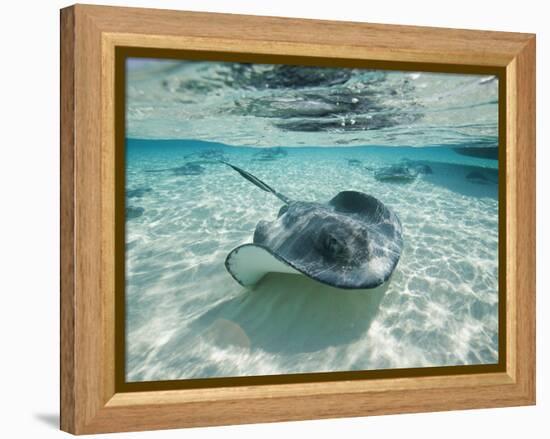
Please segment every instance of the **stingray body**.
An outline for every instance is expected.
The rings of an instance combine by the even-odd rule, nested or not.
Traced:
[[[404,183],[408,183],[414,181],[419,174],[405,165],[391,165],[380,169],[376,171],[374,175],[376,180],[387,182]]]
[[[187,158],[194,158],[196,157],[200,159],[210,160],[214,160],[218,161],[226,159],[224,152],[221,148],[212,148],[198,151],[187,156]]]
[[[285,157],[289,154],[283,148],[279,147],[275,147],[273,148],[269,148],[263,149],[254,154],[254,159],[252,160],[259,161],[274,161]]]
[[[186,163],[181,166],[169,168],[159,169],[149,169],[145,171],[151,173],[168,172],[172,172],[173,175],[180,176],[191,176],[200,175],[204,173],[205,169],[203,166],[206,162],[195,161]]]
[[[374,176],[378,181],[398,183],[409,183],[415,180],[420,175],[425,174],[423,175],[433,174],[433,171],[430,165],[421,161],[415,161],[408,159],[403,159],[401,163],[385,166],[380,168],[375,171]]]
[[[126,197],[129,198],[141,198],[146,194],[152,191],[152,189],[148,187],[142,187],[138,188],[129,190],[126,191]]]
[[[375,197],[356,191],[342,191],[326,203],[295,201],[281,194],[253,175],[231,164],[224,162],[261,189],[274,195],[284,203],[277,215],[272,221],[261,220],[256,226],[252,243],[241,245],[230,252],[226,259],[226,268],[239,283],[246,286],[256,284],[266,273],[275,272],[302,274],[325,284],[344,289],[365,289],[378,287],[390,278],[399,260],[403,245],[401,224],[397,216]]]
[[[347,162],[348,166],[353,167],[360,167],[361,165],[361,161],[357,159],[347,159]]]

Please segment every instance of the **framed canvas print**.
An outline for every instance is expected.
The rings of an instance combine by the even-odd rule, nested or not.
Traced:
[[[77,5],[61,11],[61,428],[74,434],[534,404],[535,396],[535,37],[528,34],[491,32]]]

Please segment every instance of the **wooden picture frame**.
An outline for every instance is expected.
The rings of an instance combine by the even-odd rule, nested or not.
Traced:
[[[401,26],[81,5],[61,10],[61,430],[79,434],[217,425],[523,405],[535,404],[535,36],[527,34]],[[505,309],[499,321],[504,328],[504,357],[495,370],[463,373],[446,370],[433,374],[417,372],[392,376],[375,374],[364,379],[342,376],[337,380],[249,384],[177,389],[120,391],[115,370],[116,346],[120,331],[115,290],[119,277],[115,264],[116,206],[116,123],[114,98],[116,91],[116,51],[122,47],[205,52],[221,54],[248,54],[266,57],[302,57],[342,65],[360,63],[409,69],[413,66],[428,66],[432,71],[458,65],[463,71],[491,69],[500,73],[505,112],[500,117],[502,170],[501,200],[507,207],[500,223],[504,238],[499,267],[505,267],[503,290]]]

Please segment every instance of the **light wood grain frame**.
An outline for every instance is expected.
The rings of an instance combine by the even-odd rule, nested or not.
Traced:
[[[460,30],[201,13],[78,5],[61,10],[61,429],[76,434],[262,422],[535,404],[535,35],[526,34]],[[505,125],[499,132],[505,136],[505,263],[499,266],[506,269],[506,365],[502,372],[384,379],[280,384],[138,392],[115,392],[115,342],[115,191],[115,108],[115,49],[120,46],[174,49],[365,60],[382,62],[495,67],[505,71]]]

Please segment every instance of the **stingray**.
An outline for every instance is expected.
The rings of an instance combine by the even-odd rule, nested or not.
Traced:
[[[274,161],[287,156],[289,153],[280,147],[275,147],[273,148],[269,148],[263,149],[255,153],[253,160],[258,161]]]
[[[346,289],[367,289],[379,286],[389,280],[399,261],[403,244],[401,224],[396,214],[373,196],[358,191],[344,191],[337,194],[327,203],[296,201],[280,193],[253,175],[227,162],[223,162],[259,188],[277,197],[283,204],[273,221],[261,220],[256,226],[252,242],[238,246],[229,253],[225,262],[226,268],[236,281],[245,286],[254,285],[270,272],[301,274],[320,282],[334,287]]]
[[[410,170],[412,173],[428,175],[429,174],[433,174],[433,170],[430,165],[422,161],[407,159],[409,158],[405,158],[401,160],[401,164]]]
[[[139,207],[127,206],[125,210],[126,219],[128,220],[137,218],[143,215],[144,211],[145,211],[143,207]]]
[[[391,165],[382,168],[376,171],[374,175],[375,179],[381,181],[397,183],[408,183],[413,181],[417,178],[418,173],[411,169],[406,165]]]
[[[218,148],[211,148],[213,149],[208,149],[192,153],[187,156],[187,158],[191,158],[196,157],[203,159],[211,160],[215,161],[224,160],[226,159],[225,155],[222,149]]]
[[[194,162],[188,162],[181,166],[168,168],[158,169],[148,169],[144,172],[153,173],[166,172],[168,171],[173,173],[173,175],[180,176],[191,176],[200,175],[204,173],[205,169],[203,166],[205,162],[196,161]]]
[[[361,161],[357,159],[347,159],[347,162],[348,166],[353,167],[360,167],[361,165]]]
[[[147,187],[142,187],[138,188],[129,190],[126,191],[126,197],[129,198],[141,198],[147,193],[151,192],[152,190],[151,188]]]

